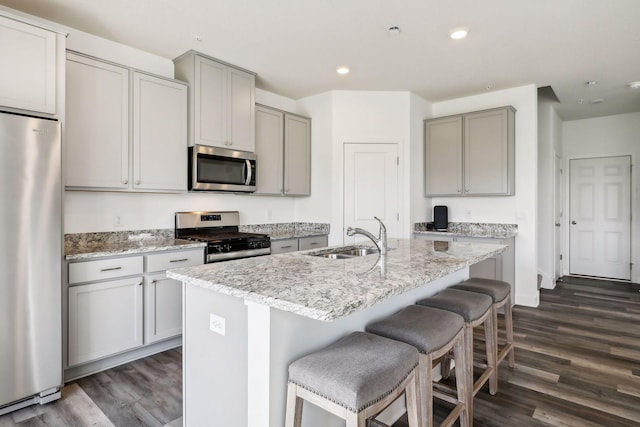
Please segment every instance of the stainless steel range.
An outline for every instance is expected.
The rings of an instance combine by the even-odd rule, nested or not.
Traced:
[[[206,211],[202,212],[175,212],[175,238],[207,242],[206,255],[206,262],[210,263],[219,261],[251,257],[270,254],[270,239],[268,235],[264,234],[239,232],[239,211],[233,211],[215,212]]]

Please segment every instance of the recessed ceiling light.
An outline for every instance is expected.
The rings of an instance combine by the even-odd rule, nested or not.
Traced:
[[[596,98],[598,99],[589,100],[590,104],[597,104],[602,103],[604,102],[604,98]]]
[[[597,84],[598,82],[594,80],[590,80],[592,81],[588,81],[584,83],[588,86],[593,86]]]
[[[346,66],[339,66],[338,68],[337,66],[336,72],[341,75],[345,75],[349,73],[350,71],[348,67]]]
[[[397,26],[392,26],[387,29],[389,36],[396,36],[400,34],[400,28]]]
[[[455,40],[458,40],[464,38],[468,35],[468,28],[464,27],[457,27],[459,28],[455,28],[450,31],[450,37]]]
[[[629,83],[629,88],[634,89],[640,89],[640,81],[637,81]]]
[[[578,104],[582,104],[584,103],[584,99],[582,98],[578,98],[577,102]]]

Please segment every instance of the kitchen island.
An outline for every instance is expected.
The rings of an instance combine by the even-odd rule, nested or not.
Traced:
[[[284,421],[288,366],[293,360],[325,346],[351,331],[364,329],[368,323],[391,314],[399,309],[467,278],[469,266],[500,253],[507,247],[500,245],[419,240],[389,239],[389,252],[384,258],[376,254],[346,259],[332,259],[308,254],[330,251],[308,251],[238,260],[168,271],[168,277],[183,281],[183,327],[184,423],[188,426],[209,425],[255,427],[282,426]],[[303,422],[304,426],[341,426],[339,419],[310,405],[305,405]]]

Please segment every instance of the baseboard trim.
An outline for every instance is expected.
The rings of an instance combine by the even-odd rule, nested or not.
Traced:
[[[182,345],[182,336],[178,336],[170,339],[148,345],[91,362],[85,364],[67,368],[64,372],[63,379],[65,383],[108,369],[139,359],[153,355]]]

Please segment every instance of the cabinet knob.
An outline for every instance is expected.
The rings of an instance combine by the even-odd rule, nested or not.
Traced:
[[[573,225],[576,225],[577,224],[576,221],[571,221],[572,226]]]
[[[128,185],[128,180],[126,179],[125,179],[121,182],[126,185],[127,183]]]
[[[140,180],[136,180],[138,181],[135,181],[135,185],[140,185],[141,181]]]

